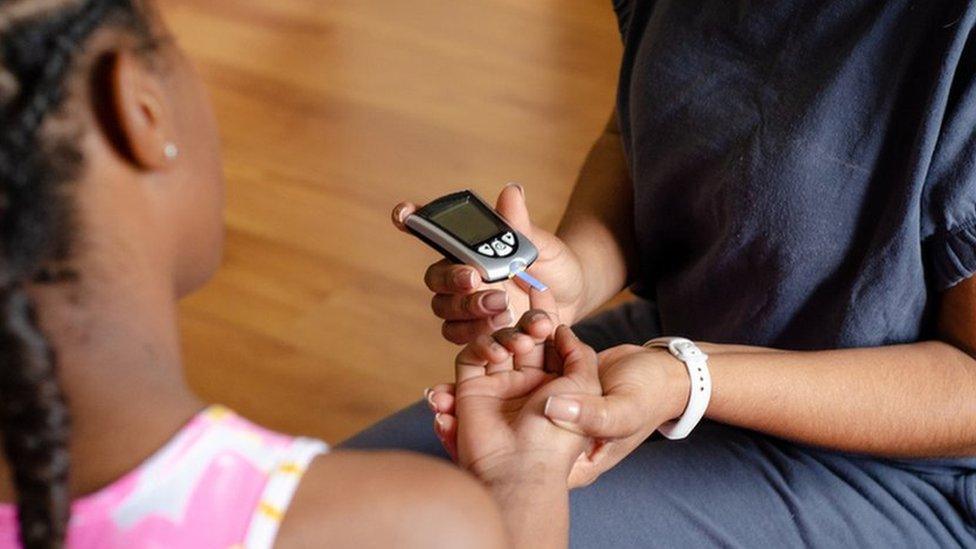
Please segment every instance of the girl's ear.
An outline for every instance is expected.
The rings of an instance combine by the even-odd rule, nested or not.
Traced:
[[[107,112],[117,144],[132,163],[144,170],[164,170],[175,156],[174,129],[172,117],[164,90],[156,75],[133,52],[120,51],[111,53],[105,61]]]

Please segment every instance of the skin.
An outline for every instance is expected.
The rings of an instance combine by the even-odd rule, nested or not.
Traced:
[[[177,324],[177,300],[209,280],[220,263],[223,234],[223,185],[215,120],[205,92],[192,66],[172,41],[166,41],[148,62],[132,52],[126,39],[111,29],[103,29],[91,40],[72,78],[67,111],[86,162],[83,175],[73,186],[79,238],[70,264],[80,274],[77,281],[31,288],[42,326],[58,355],[60,379],[67,394],[73,420],[70,491],[75,496],[89,494],[108,485],[143,462],[206,405],[192,394],[183,380]],[[365,453],[337,451],[312,462],[280,531],[278,547],[309,547],[328,539],[344,546],[502,547],[508,544],[498,509],[486,490],[470,476],[433,459],[387,452]],[[15,501],[6,464],[0,457],[0,502]],[[167,143],[175,143],[181,152],[174,160],[163,153]],[[156,20],[157,33],[165,36],[165,28]]]
[[[976,279],[967,279],[939,296],[938,340],[886,347],[803,352],[731,345],[699,344],[709,356],[714,391],[706,417],[809,445],[883,457],[913,458],[976,455],[976,359]],[[506,188],[498,199],[499,211],[519,229],[526,228],[546,262],[529,270],[551,287],[564,321],[576,322],[618,293],[631,279],[634,253],[631,211],[633,201],[620,138],[613,117],[591,150],[556,235],[531,225],[522,195]],[[663,350],[624,345],[600,353],[601,397],[566,394],[549,402],[548,415],[555,424],[601,442],[599,450],[578,463],[570,477],[571,487],[589,483],[621,460],[664,422],[680,415],[686,406],[690,384],[682,364]],[[461,303],[485,289],[480,283],[464,286],[450,284],[471,268],[440,261],[429,268],[426,279],[437,300]],[[434,387],[428,394],[428,403],[439,416],[434,429],[449,448],[456,434],[454,385],[449,383]],[[445,337],[452,341],[469,341],[485,331],[484,313],[473,306],[443,313]],[[404,202],[393,211],[397,227],[415,206]],[[523,290],[508,284],[496,289],[512,294]],[[507,297],[517,311],[523,300],[511,294]]]
[[[569,516],[567,479],[574,465],[590,448],[588,437],[556,426],[544,416],[547,398],[568,391],[593,397],[601,394],[596,353],[577,339],[569,328],[562,326],[552,331],[558,320],[553,311],[554,302],[551,293],[532,292],[531,304],[538,309],[528,311],[515,328],[498,331],[492,337],[481,336],[464,348],[456,358],[456,396],[454,410],[457,429],[451,450],[459,465],[473,473],[485,482],[498,502],[517,547],[563,547],[567,546]]]

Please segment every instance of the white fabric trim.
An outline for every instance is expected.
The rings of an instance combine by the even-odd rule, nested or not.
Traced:
[[[298,437],[277,463],[269,478],[258,504],[255,509],[245,539],[244,548],[249,549],[272,549],[281,523],[302,478],[309,465],[315,457],[327,453],[330,449],[324,442],[313,439]]]

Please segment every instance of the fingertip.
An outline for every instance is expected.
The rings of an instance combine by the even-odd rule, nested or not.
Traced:
[[[394,225],[399,229],[405,231],[407,230],[405,224],[406,218],[417,210],[416,205],[410,202],[401,202],[394,207],[391,213],[391,218]]]
[[[451,279],[456,289],[463,291],[468,291],[476,289],[480,284],[481,280],[479,275],[473,268],[465,266],[455,268]]]
[[[491,363],[496,363],[506,359],[510,354],[508,350],[493,337],[485,334],[478,336],[476,341],[483,359]]]
[[[548,339],[553,333],[553,323],[551,317],[547,312],[534,310],[528,312],[523,316],[523,320],[520,324],[520,329],[534,339],[538,341]]]
[[[530,352],[535,348],[536,344],[535,340],[527,334],[521,333],[517,333],[514,339],[515,352],[521,354]]]

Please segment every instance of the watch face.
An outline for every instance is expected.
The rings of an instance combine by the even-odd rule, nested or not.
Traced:
[[[497,215],[489,210],[476,199],[469,195],[464,195],[456,199],[436,208],[428,214],[428,219],[470,247],[474,246],[508,229],[505,225],[501,224]]]

